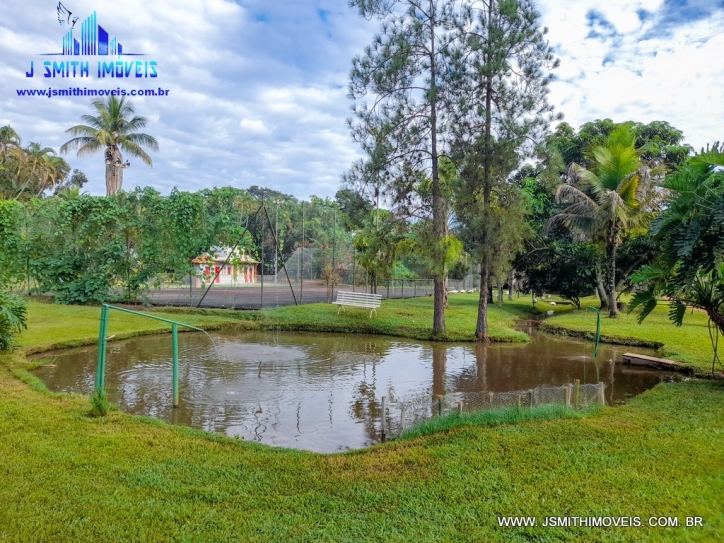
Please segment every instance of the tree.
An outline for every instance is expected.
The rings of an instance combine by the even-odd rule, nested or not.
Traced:
[[[18,333],[27,328],[26,307],[25,301],[19,296],[4,291],[0,291],[0,352],[11,350],[14,346],[13,336]]]
[[[335,193],[335,200],[343,215],[343,223],[346,228],[351,231],[356,230],[363,227],[366,219],[370,216],[373,206],[368,200],[358,193],[348,188],[343,188]]]
[[[687,164],[667,177],[664,186],[672,195],[667,209],[652,223],[651,230],[654,240],[659,243],[658,257],[653,265],[644,267],[634,278],[634,282],[648,286],[647,290],[635,294],[630,308],[639,312],[640,323],[654,310],[661,296],[668,298],[670,306],[669,318],[680,327],[688,307],[700,309],[708,314],[714,350],[713,370],[718,357],[716,349],[719,334],[724,334],[724,177],[721,169],[724,165],[724,149],[716,144],[691,158]]]
[[[580,310],[580,298],[591,294],[596,287],[596,266],[598,259],[598,249],[594,244],[559,241],[553,241],[549,246],[531,252],[519,258],[516,264],[516,271],[524,273],[528,286],[534,293],[541,294],[546,291],[559,293],[563,297],[571,300]]]
[[[684,138],[683,133],[665,121],[653,121],[647,124],[631,121],[624,123],[629,125],[636,139],[635,148],[642,149],[642,159],[648,161],[659,160],[670,169],[674,168],[683,163],[692,150],[690,145],[683,143]],[[577,132],[565,122],[560,123],[549,139],[549,144],[556,147],[562,158],[565,165],[575,163],[588,169],[595,165],[589,152],[591,148],[603,145],[607,137],[619,125],[607,118],[588,122],[582,125]]]
[[[81,190],[88,181],[87,177],[80,169],[74,169],[71,176],[66,176],[64,181],[56,186],[53,193],[54,196],[76,196],[81,194]]]
[[[135,115],[132,103],[124,97],[109,96],[107,100],[96,99],[91,103],[97,115],[84,115],[80,118],[87,124],[73,126],[65,132],[75,136],[60,148],[62,154],[77,148],[77,156],[81,157],[104,151],[106,170],[106,181],[107,195],[115,194],[122,188],[123,170],[131,165],[123,161],[121,150],[132,156],[139,158],[148,165],[152,167],[152,159],[143,148],[146,147],[157,152],[159,147],[157,140],[151,136],[136,131],[145,127],[147,123],[147,118]]]
[[[568,182],[559,186],[556,195],[557,202],[569,204],[562,212],[551,219],[550,225],[561,224],[586,235],[593,240],[602,240],[606,251],[609,316],[614,319],[618,314],[616,290],[616,252],[625,233],[641,224],[646,218],[645,214],[639,212],[648,192],[652,174],[661,168],[650,168],[640,160],[642,151],[635,148],[635,136],[629,124],[616,126],[606,138],[604,144],[593,147],[590,153],[593,166],[591,171],[574,164],[569,168]]]
[[[351,97],[355,100],[355,118],[350,121],[351,134],[368,155],[367,165],[359,169],[376,185],[376,197],[379,197],[381,184],[394,193],[393,203],[408,203],[414,195],[414,187],[423,171],[428,172],[432,185],[431,211],[434,237],[439,246],[447,235],[446,207],[440,186],[439,165],[441,140],[446,128],[446,113],[442,96],[445,90],[444,72],[453,2],[449,0],[350,0],[350,6],[357,7],[361,17],[382,20],[381,32],[365,50],[364,54],[353,59],[349,88]],[[434,275],[434,300],[433,335],[445,333],[445,266],[436,266],[443,273]],[[372,103],[361,102],[368,95],[372,97]]]
[[[466,216],[476,225],[481,261],[481,287],[476,335],[479,340],[488,341],[487,303],[491,276],[494,272],[494,256],[500,253],[501,246],[495,243],[493,232],[503,224],[493,209],[495,187],[505,188],[511,173],[518,167],[520,155],[531,149],[530,142],[540,141],[554,117],[547,101],[548,85],[552,77],[547,72],[558,65],[545,38],[546,30],[539,27],[539,15],[530,0],[486,0],[466,2],[458,27],[454,56],[456,117],[455,122],[455,155],[461,166],[463,205],[458,205],[457,212],[461,217]]]
[[[388,210],[380,210],[379,214],[372,212],[362,230],[358,232],[354,239],[354,243],[359,264],[367,271],[373,291],[375,293],[378,281],[390,278],[399,255],[407,249],[405,221],[396,220]]]
[[[1,165],[4,162],[10,152],[14,149],[20,149],[21,138],[11,126],[7,125],[0,128],[0,156],[2,159]]]

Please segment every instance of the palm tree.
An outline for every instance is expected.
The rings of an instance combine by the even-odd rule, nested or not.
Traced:
[[[614,319],[618,314],[616,290],[616,250],[626,232],[642,223],[646,216],[642,211],[642,205],[651,193],[651,176],[663,170],[660,165],[643,163],[640,158],[643,151],[635,148],[635,137],[629,125],[624,124],[616,127],[601,145],[593,147],[590,152],[594,166],[590,171],[573,163],[569,169],[568,182],[559,186],[556,193],[557,203],[569,204],[562,212],[551,219],[548,225],[561,224],[601,242],[605,245],[608,271],[608,288],[609,316]]]
[[[2,162],[4,162],[7,156],[12,150],[20,148],[21,139],[14,129],[7,125],[0,128],[0,156],[2,156]]]
[[[78,158],[104,150],[105,154],[107,195],[115,194],[122,186],[123,170],[131,165],[127,162],[123,163],[122,150],[128,154],[139,158],[145,163],[152,167],[152,160],[143,147],[147,147],[154,151],[158,151],[158,141],[147,134],[136,132],[147,125],[147,118],[135,115],[133,105],[123,97],[119,99],[111,95],[107,100],[97,99],[91,103],[98,115],[84,115],[80,118],[87,124],[72,126],[66,132],[76,136],[61,147],[61,154],[77,148]]]
[[[644,267],[634,276],[633,281],[647,285],[647,290],[635,294],[631,304],[631,310],[638,310],[640,323],[644,320],[656,306],[660,298],[665,297],[670,305],[669,317],[677,326],[681,326],[688,308],[696,308],[706,312],[709,318],[709,328],[714,354],[712,373],[719,358],[716,350],[719,334],[724,334],[724,247],[724,179],[721,174],[721,169],[724,165],[724,147],[714,145],[691,158],[686,164],[668,176],[663,186],[670,196],[667,208],[652,224],[651,231],[659,246],[659,254],[653,265]]]
[[[54,149],[47,147],[43,148],[39,143],[31,142],[22,150],[22,154],[18,154],[19,160],[16,178],[17,183],[16,187],[17,191],[15,198],[38,196],[46,189],[60,181],[68,171],[69,167],[63,159],[57,156]],[[24,183],[20,180],[24,176]],[[37,196],[34,190],[38,190]]]

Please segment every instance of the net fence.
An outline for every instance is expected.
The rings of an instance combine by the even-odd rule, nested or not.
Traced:
[[[263,206],[250,215],[237,242],[231,246],[217,246],[194,257],[190,267],[156,275],[148,281],[148,287],[140,299],[155,305],[242,309],[256,309],[313,303],[332,302],[339,291],[375,293],[387,299],[433,296],[434,280],[425,276],[424,269],[412,270],[405,268],[404,272],[413,277],[372,277],[361,263],[362,258],[355,247],[353,234],[338,228],[335,218],[323,216],[325,220],[332,223],[331,228],[319,227],[320,218],[289,220],[280,225],[273,212]],[[478,292],[479,280],[477,274],[468,273],[464,278],[448,279],[448,293]]]
[[[454,413],[462,413],[509,408],[531,409],[538,406],[551,405],[560,405],[575,409],[584,409],[594,406],[605,405],[605,383],[578,384],[574,383],[560,386],[540,386],[532,389],[500,392],[459,392],[433,397],[428,393],[399,397],[392,396],[384,398],[384,424],[379,420],[380,433],[388,437],[400,436],[404,431],[424,421]]]

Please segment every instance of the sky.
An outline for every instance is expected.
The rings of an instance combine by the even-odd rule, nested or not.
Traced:
[[[361,19],[345,0],[157,0],[110,2],[103,0],[63,0],[63,5],[77,20],[76,37],[84,19],[96,11],[98,24],[123,44],[123,53],[139,53],[143,56],[123,56],[124,61],[156,62],[157,78],[96,78],[96,57],[89,57],[91,78],[43,78],[43,61],[77,60],[67,56],[42,56],[62,51],[62,39],[70,27],[59,25],[56,0],[26,0],[5,5],[0,25],[0,126],[11,124],[26,144],[32,140],[57,149],[70,138],[64,130],[81,122],[80,116],[91,112],[89,97],[60,97],[18,96],[18,90],[79,88],[106,89],[165,89],[169,96],[132,97],[136,113],[149,118],[145,131],[158,139],[160,148],[153,156],[152,169],[131,156],[123,187],[152,186],[165,195],[175,188],[193,191],[216,186],[265,186],[306,200],[309,196],[332,197],[340,187],[341,176],[362,153],[348,134],[346,119],[351,115],[347,87],[351,61],[371,40],[380,24]],[[687,142],[697,148],[724,138],[721,127],[724,114],[724,7],[720,0],[539,0],[542,25],[550,28],[547,37],[561,61],[549,100],[573,128],[599,118],[645,122],[664,119],[684,133]],[[79,158],[73,153],[65,157],[73,168],[82,169],[90,179],[85,189],[92,194],[105,194],[103,155]],[[34,77],[26,77],[33,61]]]

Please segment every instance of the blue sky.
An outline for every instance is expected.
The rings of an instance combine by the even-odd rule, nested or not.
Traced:
[[[344,0],[308,0],[265,2],[258,0],[164,0],[119,2],[68,0],[63,4],[82,19],[96,10],[99,24],[123,43],[125,51],[145,53],[144,60],[157,60],[159,76],[156,80],[48,80],[24,77],[31,60],[38,64],[49,58],[37,54],[59,50],[65,30],[58,25],[55,0],[28,0],[5,6],[0,26],[0,125],[11,124],[27,142],[34,141],[57,148],[68,139],[63,132],[89,110],[90,98],[18,98],[16,89],[71,85],[98,88],[168,88],[170,96],[133,99],[138,113],[149,118],[148,132],[159,138],[160,152],[153,155],[153,169],[130,157],[132,165],[123,178],[125,188],[148,184],[167,194],[175,185],[187,191],[216,186],[266,186],[303,198],[335,195],[340,176],[361,153],[350,139],[344,119],[350,114],[346,87],[351,58],[369,42],[378,24],[361,20]],[[549,98],[573,127],[597,118],[643,121],[666,120],[684,132],[688,142],[697,148],[722,138],[721,121],[724,116],[724,11],[719,0],[545,0],[537,4],[561,63]],[[65,158],[90,176],[89,192],[104,194],[102,156],[79,159],[72,155]]]

